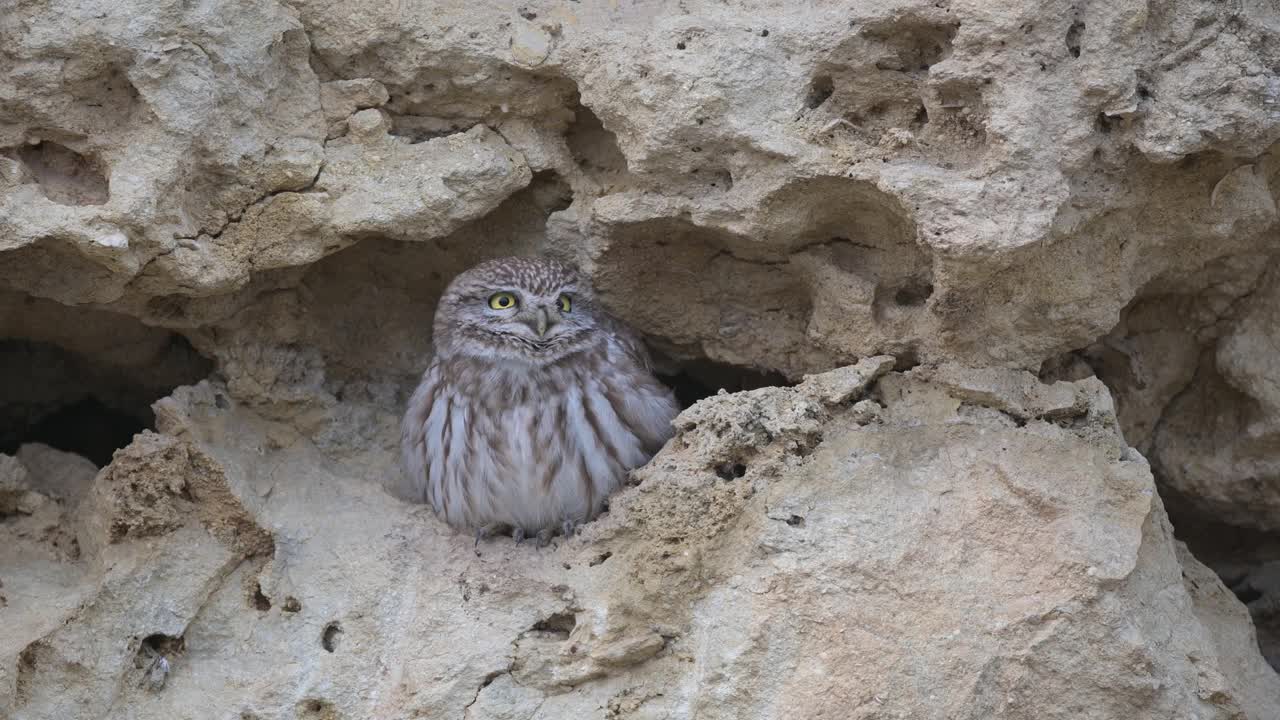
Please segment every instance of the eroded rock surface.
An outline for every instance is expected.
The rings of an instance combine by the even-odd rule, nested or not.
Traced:
[[[987,2],[660,3],[242,0],[55,3],[0,2],[0,618],[0,694],[0,713],[21,717],[170,717],[204,707],[245,717],[794,717],[1275,717],[1280,709],[1242,609],[1170,535],[1166,504],[1180,534],[1254,612],[1270,657],[1279,658],[1280,368],[1276,362],[1280,240],[1280,14],[1267,3]],[[438,294],[455,274],[487,257],[538,251],[580,264],[612,311],[642,330],[685,395],[799,382],[709,398],[681,415],[680,436],[586,536],[540,556],[498,543],[477,555],[420,509],[394,503],[376,488],[394,456],[399,409],[431,354],[428,327]]]
[[[1146,462],[1122,441],[1107,391],[1096,380],[1041,386],[1028,373],[948,369],[889,374],[892,358],[874,358],[799,384],[707,398],[678,417],[679,434],[582,536],[542,551],[503,539],[475,547],[421,508],[396,502],[378,488],[376,474],[393,468],[390,457],[353,475],[292,430],[227,400],[223,388],[206,382],[159,404],[162,435],[142,435],[96,478],[72,525],[86,551],[76,558],[45,560],[66,577],[60,596],[80,600],[40,611],[45,621],[6,638],[11,717],[79,717],[94,704],[131,717],[166,717],[209,706],[250,717],[762,717],[839,715],[849,717],[1265,718],[1280,702],[1280,681],[1258,654],[1247,610],[1173,538]],[[21,576],[5,582],[12,613],[52,589]],[[29,538],[13,547],[27,566],[44,550]],[[165,657],[168,671],[159,687],[149,681],[154,656]],[[195,471],[169,472],[173,463],[197,464]]]

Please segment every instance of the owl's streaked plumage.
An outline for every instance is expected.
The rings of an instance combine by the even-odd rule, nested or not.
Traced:
[[[551,259],[511,257],[485,262],[457,276],[446,289],[437,308],[433,330],[434,358],[410,401],[402,425],[404,484],[392,490],[405,499],[429,503],[449,525],[487,535],[508,527],[517,538],[536,534],[543,543],[555,531],[568,531],[600,514],[607,496],[621,486],[629,470],[647,462],[671,435],[671,421],[678,410],[673,394],[650,373],[648,356],[637,334],[599,307],[589,282],[572,267]]]

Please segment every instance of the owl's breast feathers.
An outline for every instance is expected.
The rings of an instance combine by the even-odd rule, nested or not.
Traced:
[[[568,521],[585,522],[601,512],[606,496],[621,486],[628,471],[648,461],[672,434],[671,422],[678,410],[672,393],[649,373],[643,347],[629,334],[602,333],[602,341],[589,349],[545,366],[466,356],[435,360],[411,398],[402,426],[402,445],[405,475],[402,485],[391,489],[403,499],[429,503],[451,526],[472,528],[503,522],[532,532]]]

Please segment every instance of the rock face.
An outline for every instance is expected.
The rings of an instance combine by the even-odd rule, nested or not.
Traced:
[[[799,384],[707,398],[677,418],[679,434],[584,535],[542,552],[504,540],[479,546],[377,488],[377,466],[356,477],[326,461],[309,440],[226,399],[223,388],[204,382],[158,404],[162,434],[142,434],[105,469],[59,527],[74,527],[82,550],[76,562],[55,560],[39,536],[16,535],[12,566],[58,570],[5,578],[12,608],[57,588],[65,604],[39,608],[41,620],[6,638],[10,717],[173,717],[204,706],[242,717],[824,717],[1265,718],[1280,706],[1280,682],[1258,654],[1246,610],[1173,538],[1146,462],[1122,441],[1107,391],[1095,380],[1042,386],[1026,373],[947,368],[886,374],[894,359],[880,356]]]
[[[984,2],[662,3],[240,0],[52,3],[0,0],[0,627],[0,713],[17,718],[661,717],[1268,718],[1280,716],[1276,676],[1261,662],[1248,614],[1196,557],[1208,562],[1254,614],[1268,655],[1280,659],[1280,271],[1280,10],[1265,2]],[[611,310],[647,335],[669,380],[692,400],[675,439],[583,537],[541,554],[499,542],[479,549],[378,488],[393,466],[399,411],[431,353],[428,325],[438,294],[456,273],[487,257],[539,251],[579,264]]]

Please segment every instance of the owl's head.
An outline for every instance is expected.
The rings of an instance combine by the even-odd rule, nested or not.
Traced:
[[[537,257],[506,257],[485,262],[456,276],[443,293],[436,311],[433,338],[436,353],[438,357],[469,356],[486,359],[516,360],[538,364],[549,363],[584,349],[593,343],[603,312],[596,304],[591,285],[573,267],[551,258]]]

